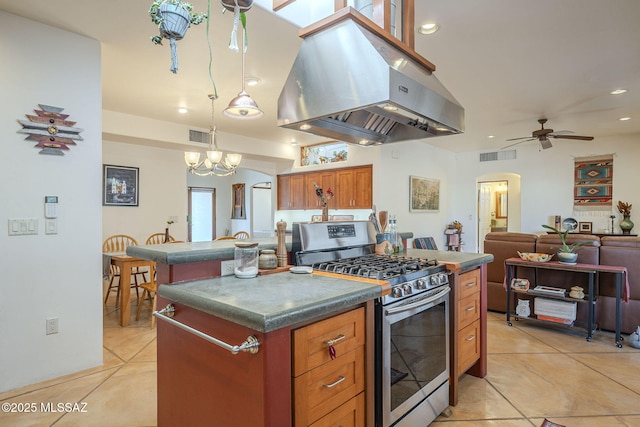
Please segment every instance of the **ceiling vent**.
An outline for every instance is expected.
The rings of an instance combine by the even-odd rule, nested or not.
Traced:
[[[209,133],[190,129],[189,132],[189,140],[190,142],[194,142],[208,144],[209,142]]]
[[[508,150],[504,151],[498,151],[494,152],[480,153],[480,159],[479,157],[480,162],[494,161],[505,160],[512,160],[517,158],[516,150]]]

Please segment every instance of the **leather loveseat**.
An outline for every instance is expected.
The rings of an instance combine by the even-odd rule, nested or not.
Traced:
[[[593,246],[583,246],[577,250],[579,263],[623,266],[628,269],[630,290],[629,303],[622,303],[622,315],[621,332],[632,333],[640,324],[640,238],[636,237],[597,236],[576,234],[568,236],[567,243],[589,240],[593,242]],[[518,257],[517,251],[526,252],[556,253],[561,240],[554,234],[534,234],[507,232],[492,232],[485,235],[484,252],[493,254],[495,260],[487,265],[488,309],[493,311],[506,312],[506,297],[503,285],[504,275],[504,260],[511,257]],[[599,328],[613,331],[615,327],[615,278],[613,274],[601,273],[596,317]],[[548,270],[539,270],[537,281],[542,284],[561,287],[582,286],[585,290],[588,288],[587,275],[576,273],[567,284],[567,273]],[[586,304],[578,304],[577,320],[586,319]],[[533,279],[522,273],[522,278]]]

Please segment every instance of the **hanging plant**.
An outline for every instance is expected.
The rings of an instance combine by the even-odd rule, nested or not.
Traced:
[[[244,36],[243,41],[244,45],[243,50],[246,52],[248,44],[248,40],[246,28],[246,16],[245,12],[251,8],[254,0],[220,0],[222,5],[224,6],[223,13],[227,10],[234,12],[234,18],[232,30],[229,44],[229,48],[234,52],[238,52],[237,35],[238,23],[241,22],[243,27],[243,32]]]
[[[177,0],[155,0],[151,5],[149,12],[152,22],[158,25],[160,34],[151,38],[152,42],[157,45],[162,45],[162,39],[166,38],[170,40],[171,54],[172,62],[170,70],[175,74],[178,70],[177,41],[182,39],[191,24],[197,25],[208,19],[208,14],[204,13],[193,13],[193,4]]]

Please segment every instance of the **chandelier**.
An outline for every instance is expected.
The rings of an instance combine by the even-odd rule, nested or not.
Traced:
[[[200,152],[185,152],[184,158],[190,173],[200,176],[207,176],[211,175],[220,176],[228,176],[234,174],[242,159],[242,155],[235,153],[229,153],[222,160],[223,153],[217,149],[216,141],[215,139],[217,130],[214,119],[214,102],[216,98],[216,94],[209,94],[208,96],[211,101],[212,107],[212,118],[209,133],[209,150],[207,150],[205,159],[200,161]]]

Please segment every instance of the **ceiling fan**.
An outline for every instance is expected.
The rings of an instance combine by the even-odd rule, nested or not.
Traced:
[[[533,131],[531,136],[508,139],[505,141],[519,141],[507,146],[501,148],[504,149],[514,146],[521,143],[538,139],[543,150],[553,147],[549,138],[560,139],[569,139],[590,141],[594,139],[594,137],[590,136],[567,135],[573,131],[560,131],[556,132],[552,129],[545,129],[544,126],[548,119],[537,119],[541,126],[541,129]]]

